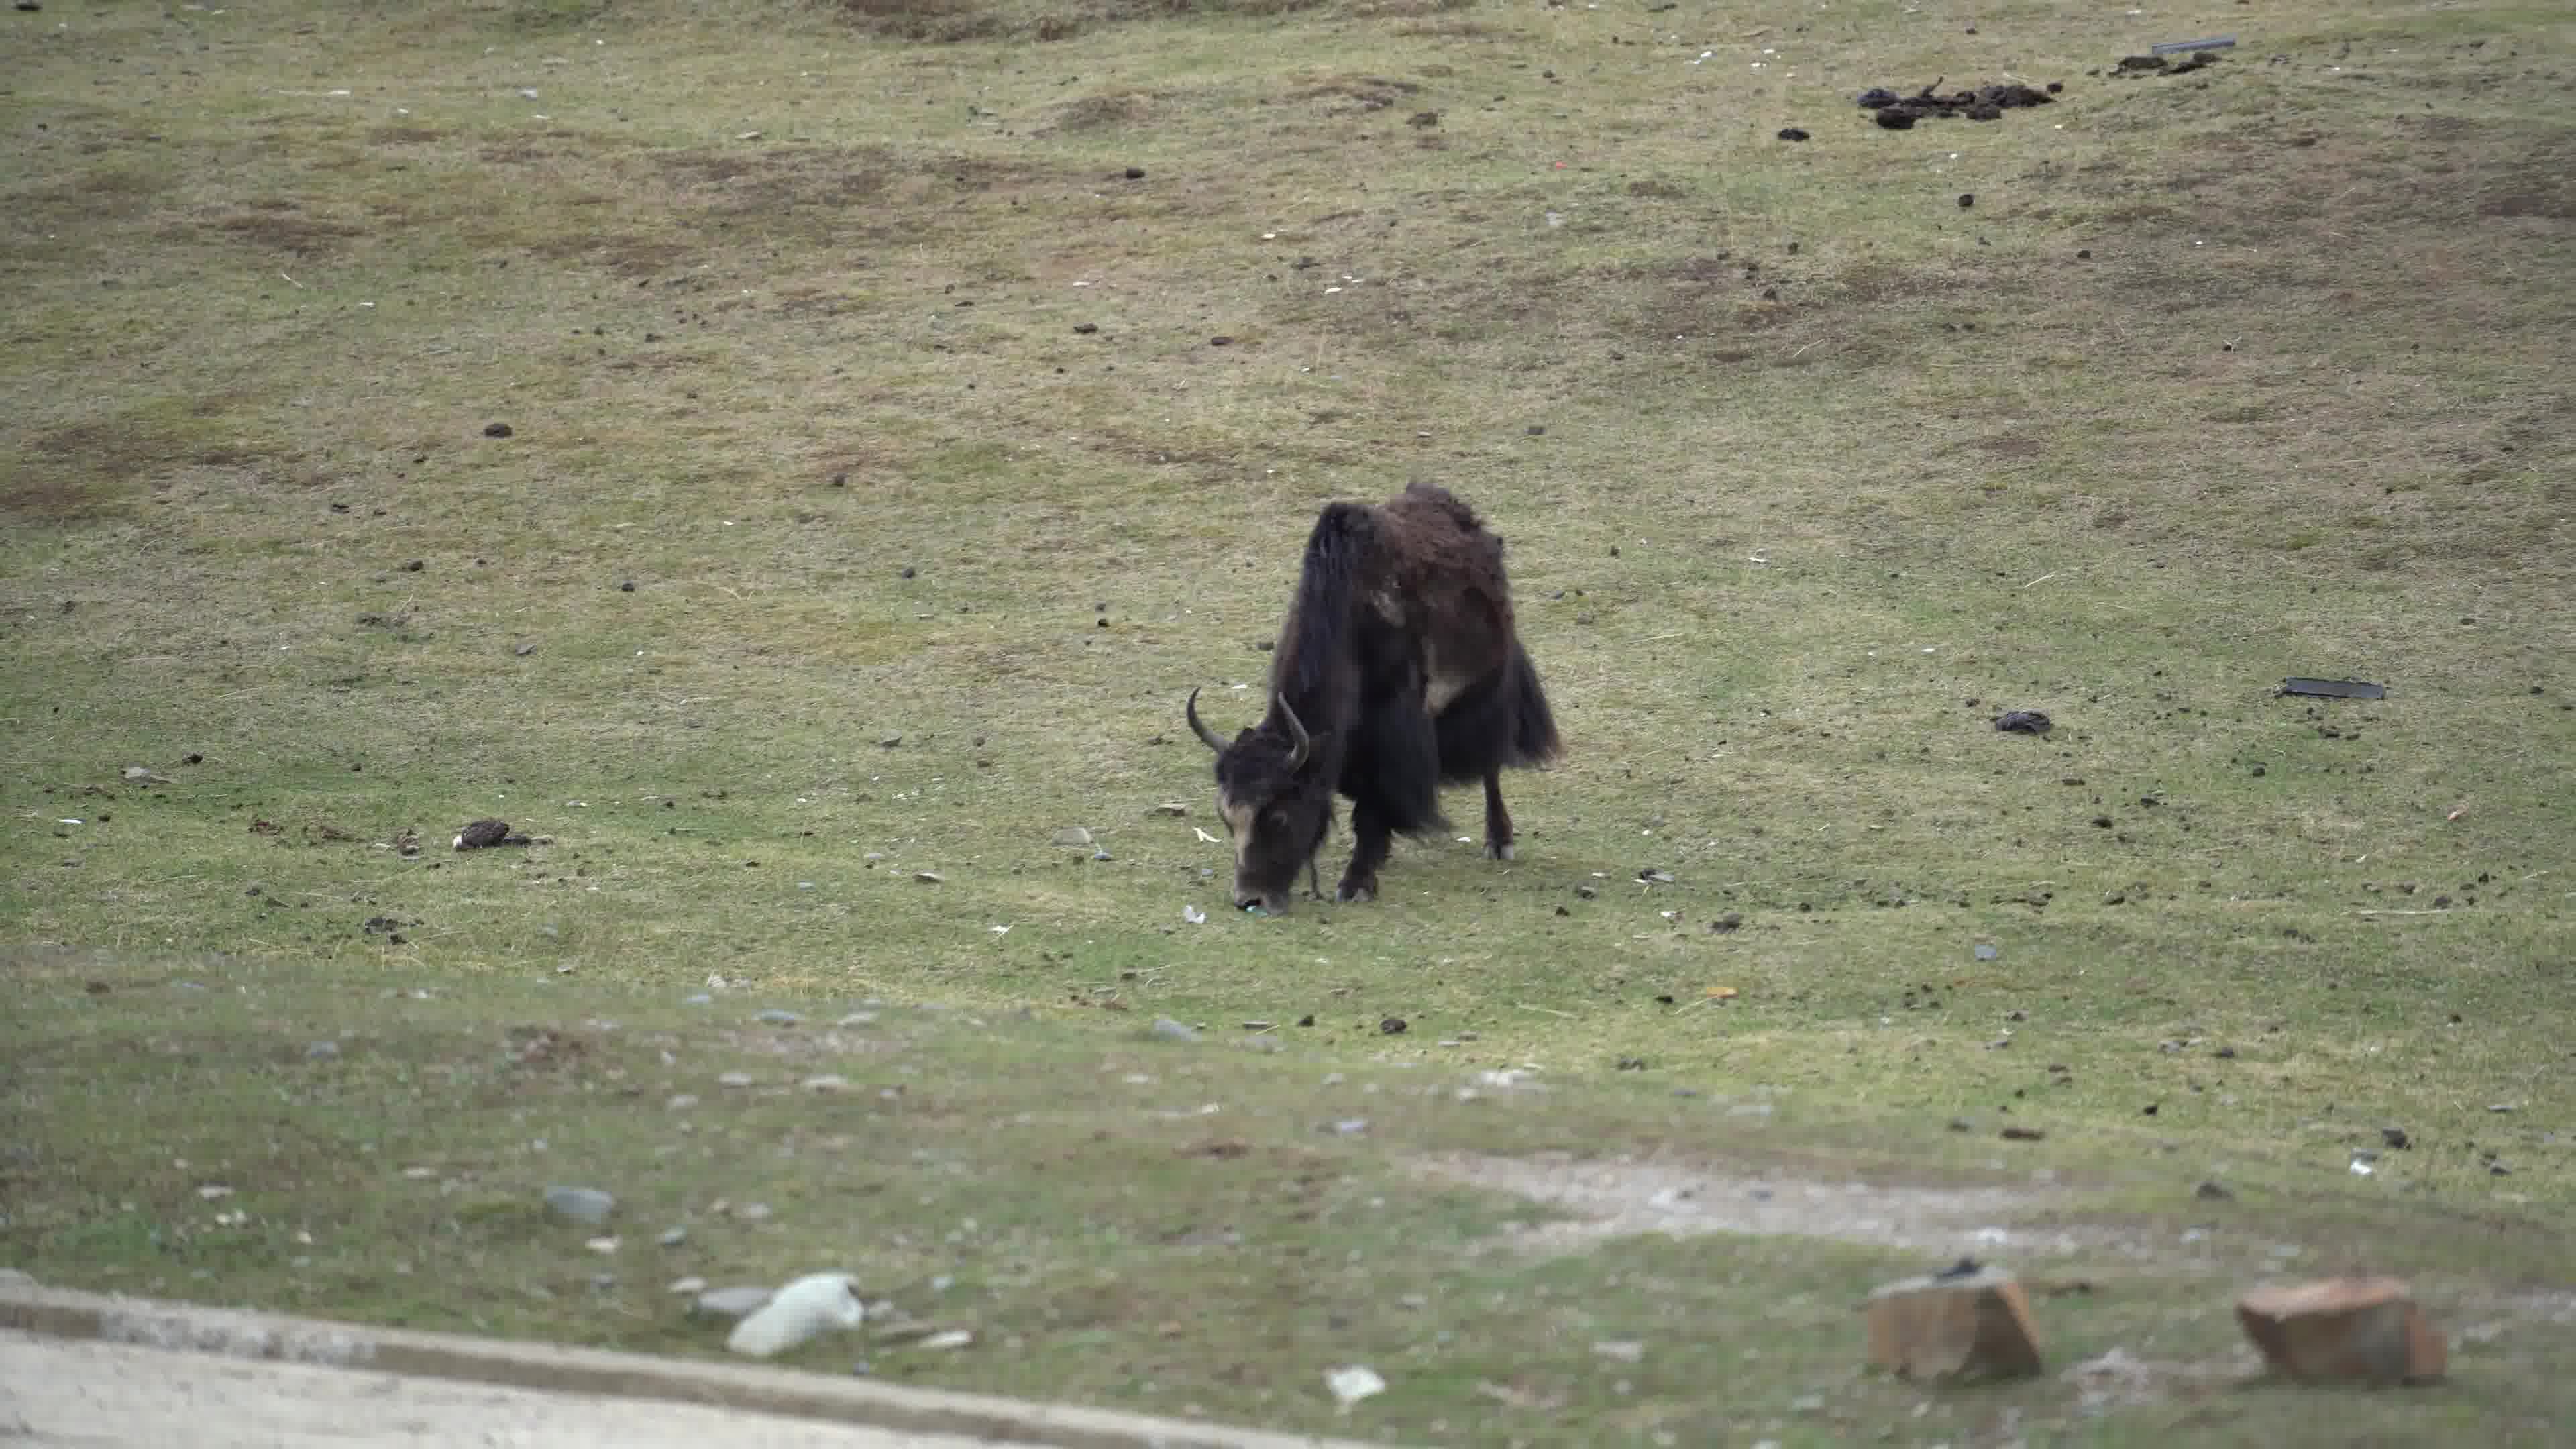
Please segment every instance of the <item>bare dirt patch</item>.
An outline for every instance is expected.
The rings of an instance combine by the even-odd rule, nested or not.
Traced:
[[[1686,1236],[1720,1233],[1801,1236],[1941,1253],[1972,1254],[2010,1249],[2020,1255],[2073,1252],[2099,1246],[2104,1235],[2070,1228],[2007,1226],[2063,1205],[2066,1195],[2040,1187],[1942,1187],[1804,1177],[1787,1173],[1740,1173],[1673,1161],[1630,1158],[1581,1162],[1565,1154],[1542,1154],[1528,1158],[1456,1155],[1420,1160],[1417,1169],[1430,1175],[1512,1193],[1568,1210],[1574,1217],[1525,1229],[1510,1240],[1516,1247],[1547,1252],[1579,1252],[1607,1239],[1647,1234]]]
[[[368,234],[363,228],[271,207],[248,209],[214,222],[216,229],[262,249],[305,258],[338,249],[343,242]]]

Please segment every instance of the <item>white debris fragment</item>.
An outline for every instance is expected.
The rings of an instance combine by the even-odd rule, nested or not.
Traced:
[[[1360,1365],[1351,1365],[1329,1370],[1325,1376],[1326,1384],[1344,1412],[1360,1401],[1385,1391],[1387,1384],[1372,1368]]]
[[[831,1272],[805,1275],[787,1284],[764,1306],[742,1319],[728,1336],[727,1350],[750,1357],[767,1358],[801,1345],[831,1328],[851,1329],[862,1325],[866,1310],[853,1291],[853,1277],[847,1273]]]

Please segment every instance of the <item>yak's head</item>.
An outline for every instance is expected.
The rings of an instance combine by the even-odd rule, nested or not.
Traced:
[[[1269,717],[1227,742],[1199,718],[1195,711],[1196,689],[1184,709],[1190,728],[1214,751],[1219,813],[1232,839],[1235,856],[1233,899],[1237,908],[1259,907],[1274,914],[1289,910],[1296,877],[1302,867],[1312,879],[1315,859],[1331,822],[1334,781],[1315,763],[1314,741],[1285,698],[1275,696]]]

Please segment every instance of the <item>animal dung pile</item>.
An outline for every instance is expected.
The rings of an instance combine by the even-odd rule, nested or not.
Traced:
[[[2053,81],[2043,90],[2017,83],[1996,83],[1945,94],[1936,92],[1937,81],[1908,97],[1884,87],[1873,87],[1857,97],[1860,108],[1873,112],[1876,125],[1893,130],[1910,129],[1920,118],[1954,119],[1963,116],[1974,121],[1998,121],[2006,110],[2050,104],[2064,85]]]
[[[2113,79],[2136,79],[2151,76],[2179,76],[2217,64],[2222,57],[2220,52],[2214,49],[2193,50],[2179,60],[2168,60],[2166,56],[2153,54],[2126,56],[2109,73]]]

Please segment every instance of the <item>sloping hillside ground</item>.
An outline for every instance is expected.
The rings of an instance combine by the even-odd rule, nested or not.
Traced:
[[[2570,21],[2545,6],[1680,6],[980,6],[678,3],[134,10],[61,4],[6,16],[0,457],[4,862],[6,1259],[50,1281],[645,1347],[712,1349],[663,1288],[844,1265],[980,1337],[966,1352],[818,1346],[811,1367],[1438,1443],[2274,1440],[2331,1412],[2388,1442],[2539,1442],[2568,1415],[2569,1010],[2571,284]],[[1510,540],[1523,624],[1571,745],[1561,768],[1508,784],[1523,842],[1508,866],[1458,839],[1400,844],[1376,904],[1233,917],[1188,689],[1226,729],[1249,720],[1312,511],[1422,478],[1460,491]],[[1874,1281],[1965,1250],[2095,1288],[2042,1301],[2054,1364],[2124,1348],[2151,1368],[1946,1398],[1860,1375],[1850,1304]],[[2351,1399],[2243,1389],[2227,1294],[2252,1276],[2352,1264],[2410,1271],[2460,1338],[2449,1388]],[[1882,127],[1856,94],[2062,83],[2048,104]],[[545,1222],[541,1189],[576,1180],[620,1195],[611,1233]],[[2116,69],[2152,42],[2226,33],[2239,44],[2185,74]],[[1322,1373],[1370,1362],[1390,1389],[1340,1416]],[[2285,675],[2383,683],[2382,701],[2280,696]],[[450,836],[490,815],[538,843],[457,854]],[[1650,1225],[1837,1235],[1640,1239]],[[1997,732],[2005,709],[2045,710],[2046,736]]]

